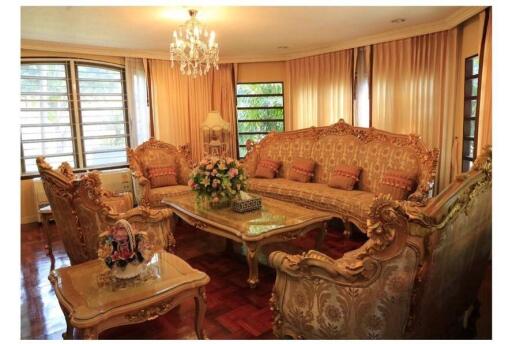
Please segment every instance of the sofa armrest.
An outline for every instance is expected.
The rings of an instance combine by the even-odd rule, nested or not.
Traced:
[[[399,255],[387,261],[380,261],[366,254],[368,248],[364,246],[339,259],[335,260],[317,251],[311,251],[302,255],[291,255],[281,252],[273,252],[269,258],[270,265],[277,270],[276,279],[270,303],[274,317],[273,325],[274,333],[278,338],[286,337],[311,339],[380,338],[398,338],[402,336],[408,319],[410,301],[416,269],[417,257],[413,249],[407,248]]]
[[[123,213],[133,208],[133,196],[131,192],[116,193],[106,192],[102,197],[104,202],[112,208],[115,212],[119,213]]]

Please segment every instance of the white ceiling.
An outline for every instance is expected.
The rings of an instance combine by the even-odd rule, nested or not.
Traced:
[[[217,33],[222,61],[232,60],[285,59],[293,56],[306,55],[310,52],[325,50],[360,40],[365,37],[381,37],[384,33],[403,32],[435,23],[439,25],[456,16],[468,8],[451,6],[441,7],[402,7],[200,7],[198,17],[206,25]],[[72,7],[68,6],[56,7],[26,7],[21,7],[21,39],[29,40],[64,43],[138,51],[166,56],[169,47],[170,33],[188,18],[186,7]],[[406,18],[405,23],[396,24],[390,22],[396,18]],[[279,46],[289,47],[284,49]]]

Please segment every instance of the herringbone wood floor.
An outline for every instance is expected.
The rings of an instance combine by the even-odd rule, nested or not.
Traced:
[[[250,289],[246,283],[248,269],[244,257],[232,251],[226,251],[224,240],[184,225],[179,225],[176,232],[177,246],[177,255],[186,260],[190,265],[207,273],[212,280],[206,288],[208,305],[205,323],[205,330],[210,339],[272,339],[271,314],[268,303],[275,277],[273,269],[260,264],[260,283],[256,289]],[[43,236],[38,224],[22,225],[21,241],[21,339],[60,339],[65,329],[65,321],[51,286],[47,278],[50,267],[49,258],[45,256]],[[112,329],[101,334],[100,339],[196,339],[193,329],[194,302],[189,302],[155,320],[141,324]],[[356,236],[351,240],[343,239],[340,228],[334,223],[326,235],[323,251],[336,259],[345,252],[360,246],[365,239],[362,235]],[[70,264],[61,243],[56,234],[56,226],[52,224],[54,254],[56,258],[56,268]],[[290,249],[288,245],[281,247],[297,252],[314,247],[315,232],[310,232],[308,236],[292,242],[294,248]]]

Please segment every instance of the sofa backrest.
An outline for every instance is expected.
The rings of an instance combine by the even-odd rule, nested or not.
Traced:
[[[471,171],[460,176],[438,195],[434,198],[419,212],[411,214],[409,228],[410,234],[424,237],[425,255],[416,279],[415,292],[416,298],[410,317],[413,321],[409,330],[408,336],[418,338],[439,338],[446,335],[447,331],[476,300],[483,277],[491,258],[492,232],[492,154],[490,146],[486,151],[478,157]]]
[[[170,165],[174,160],[178,169],[178,184],[186,185],[188,180],[188,176],[190,172],[192,163],[190,157],[190,151],[187,145],[180,146],[179,150],[173,145],[151,138],[149,140],[136,147],[135,149],[128,149],[128,155],[130,167],[133,172],[139,171],[141,173],[146,177],[146,170],[148,166],[161,166]]]
[[[366,191],[375,192],[383,172],[387,169],[397,169],[412,173],[417,175],[418,191],[422,198],[426,198],[434,180],[437,167],[438,151],[428,149],[417,135],[410,135],[396,134],[372,128],[360,128],[349,125],[341,121],[331,126],[317,127],[280,133],[270,133],[255,146],[247,145],[250,150],[246,157],[249,176],[260,158],[268,158],[281,161],[280,177],[287,177],[293,160],[299,157],[313,159],[316,163],[314,182],[327,183],[331,172],[338,164],[353,164],[363,168],[357,188]]]

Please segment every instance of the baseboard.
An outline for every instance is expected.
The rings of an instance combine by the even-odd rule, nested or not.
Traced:
[[[35,222],[39,222],[39,219],[37,213],[36,215],[22,216],[21,219],[21,224],[26,224]]]

